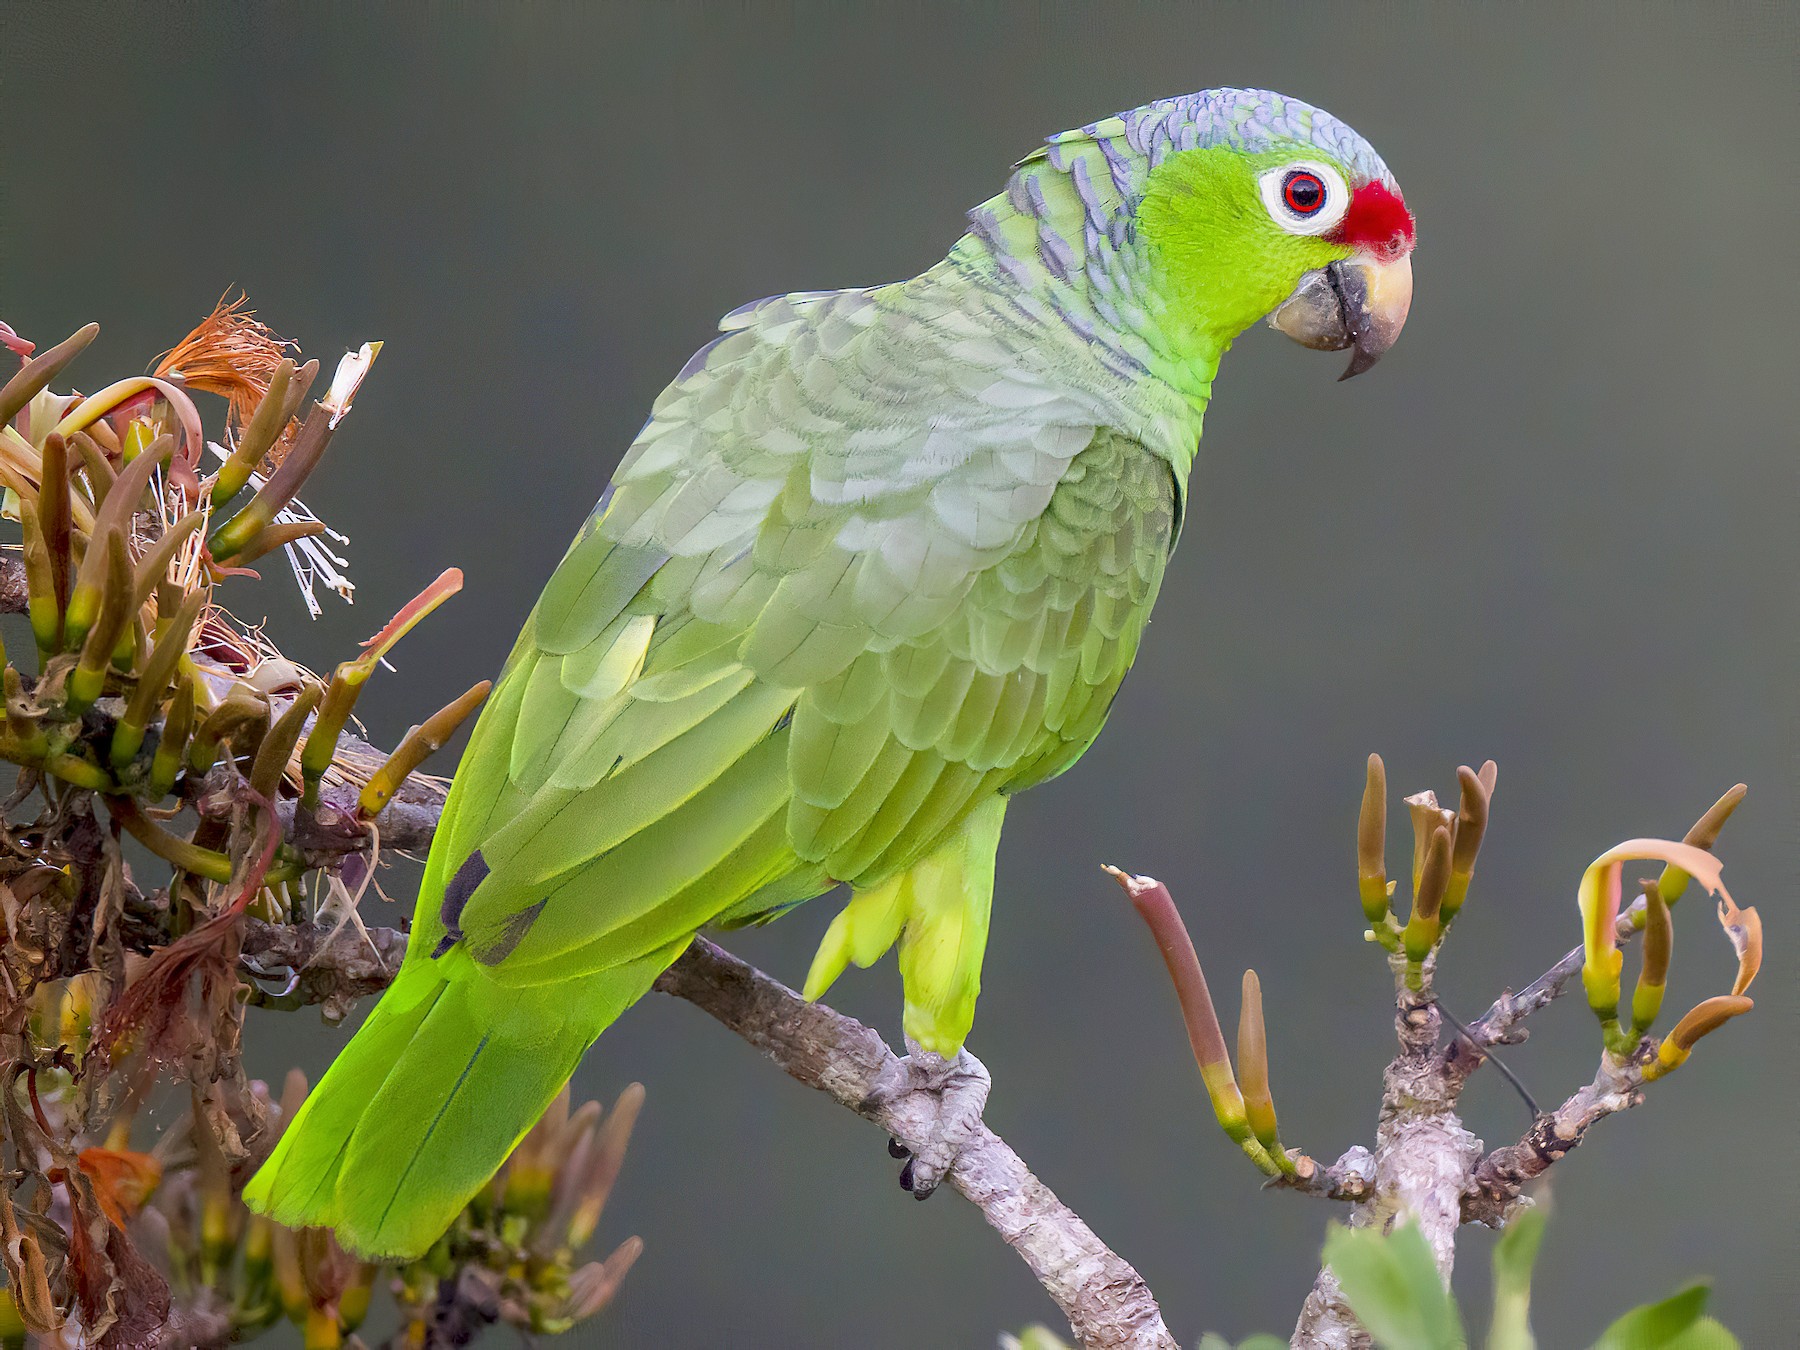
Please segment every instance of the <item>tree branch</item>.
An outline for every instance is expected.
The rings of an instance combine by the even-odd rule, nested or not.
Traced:
[[[20,557],[10,553],[0,557],[0,615],[22,615],[27,612],[29,597],[29,587],[25,565]]]
[[[1396,961],[1400,1055],[1387,1067],[1371,1194],[1362,1200],[1350,1223],[1389,1223],[1401,1213],[1411,1213],[1431,1243],[1447,1284],[1454,1256],[1454,1233],[1462,1223],[1503,1226],[1528,1185],[1581,1143],[1594,1123],[1643,1102],[1642,1058],[1622,1067],[1604,1056],[1592,1082],[1573,1093],[1553,1112],[1540,1114],[1519,1142],[1483,1154],[1481,1141],[1464,1129],[1454,1109],[1470,1075],[1487,1059],[1490,1046],[1524,1042],[1523,1020],[1558,998],[1580,974],[1585,950],[1578,945],[1518,994],[1506,990],[1479,1019],[1437,1051],[1440,1019],[1429,970],[1421,991],[1409,993]],[[1318,1275],[1295,1331],[1293,1345],[1311,1350],[1360,1350],[1373,1344],[1352,1314],[1330,1269]],[[1355,1152],[1314,1180],[1285,1183],[1309,1193],[1344,1199],[1343,1177]],[[1641,898],[1618,916],[1615,933],[1622,944],[1636,935],[1644,903]]]
[[[1556,1111],[1539,1115],[1518,1143],[1493,1150],[1478,1163],[1463,1201],[1463,1221],[1501,1227],[1526,1186],[1583,1141],[1588,1128],[1607,1116],[1642,1103],[1642,1064],[1619,1066],[1603,1055],[1594,1080],[1571,1095]],[[1562,995],[1580,973],[1585,949],[1578,945],[1518,994],[1506,990],[1480,1019],[1470,1026],[1467,1035],[1455,1038],[1444,1052],[1445,1071],[1459,1085],[1486,1057],[1484,1051],[1492,1045],[1523,1043],[1528,1033],[1518,1024]],[[1645,903],[1641,898],[1621,912],[1614,928],[1621,945],[1637,935]]]
[[[366,928],[349,922],[333,928],[313,923],[271,923],[246,915],[239,955],[248,972],[259,978],[276,979],[286,977],[286,986],[275,993],[260,992],[257,1003],[288,1007],[319,1004],[327,1018],[335,1022],[347,1015],[358,998],[384,990],[396,975],[408,941],[405,935],[389,928]]]
[[[1328,1167],[1323,1167],[1315,1160],[1295,1150],[1295,1171],[1272,1178],[1265,1185],[1270,1189],[1288,1189],[1319,1198],[1355,1203],[1365,1200],[1371,1192],[1375,1177],[1375,1157],[1365,1146],[1354,1145]]]
[[[929,1122],[917,1097],[881,1090],[906,1076],[902,1062],[872,1029],[823,1005],[805,1001],[783,985],[699,936],[685,954],[658,980],[657,989],[692,1002],[768,1056],[788,1074],[876,1124],[910,1148],[923,1144]],[[1113,1252],[1033,1174],[1009,1146],[983,1124],[957,1160],[948,1178],[1017,1253],[1065,1314],[1083,1347],[1176,1349],[1148,1286],[1133,1268]]]
[[[1397,984],[1395,1028],[1401,1051],[1385,1070],[1371,1188],[1352,1213],[1350,1226],[1386,1228],[1401,1216],[1411,1215],[1432,1248],[1441,1275],[1448,1282],[1454,1260],[1455,1233],[1462,1221],[1462,1196],[1482,1152],[1482,1143],[1465,1129],[1455,1109],[1461,1082],[1446,1073],[1436,1047],[1442,1022],[1431,989],[1429,968],[1420,990],[1408,989],[1403,957],[1392,958]],[[1291,1343],[1309,1350],[1361,1350],[1374,1344],[1352,1312],[1332,1270],[1322,1268],[1304,1304]]]
[[[1266,1044],[1255,972],[1246,972],[1235,1077],[1206,981],[1174,902],[1160,883],[1112,869],[1155,936],[1175,985],[1203,1081],[1222,1128],[1277,1187],[1354,1203],[1349,1225],[1384,1230],[1405,1219],[1427,1241],[1442,1281],[1450,1283],[1458,1228],[1468,1222],[1504,1224],[1527,1185],[1575,1147],[1598,1120],[1641,1103],[1646,1076],[1680,1063],[1695,1038],[1750,1006],[1742,994],[1760,963],[1760,925],[1753,910],[1739,910],[1723,896],[1720,919],[1739,954],[1739,978],[1733,992],[1695,1010],[1684,1041],[1679,1028],[1661,1050],[1640,1036],[1629,1049],[1609,1034],[1596,1076],[1552,1113],[1538,1113],[1521,1141],[1490,1152],[1464,1126],[1457,1109],[1469,1076],[1489,1058],[1492,1046],[1524,1041],[1523,1020],[1561,995],[1582,971],[1589,952],[1577,946],[1517,995],[1507,990],[1466,1030],[1440,1009],[1435,992],[1436,961],[1448,925],[1466,900],[1493,789],[1494,765],[1458,769],[1462,798],[1457,813],[1442,809],[1430,791],[1407,797],[1415,844],[1411,913],[1400,923],[1385,868],[1386,778],[1380,758],[1371,755],[1358,830],[1358,884],[1368,940],[1386,949],[1394,982],[1397,1053],[1385,1071],[1374,1150],[1352,1148],[1328,1169],[1280,1142],[1267,1089]],[[1291,1344],[1299,1350],[1365,1350],[1373,1345],[1330,1266],[1320,1270],[1296,1324]],[[1743,792],[1741,785],[1728,793],[1690,830],[1682,863],[1692,863],[1695,849],[1708,849]],[[1616,888],[1611,896],[1615,941],[1624,943],[1638,932],[1648,903],[1643,899],[1618,915]],[[1634,1013],[1646,1025],[1654,1015],[1667,967],[1667,911],[1662,911],[1663,931],[1648,1013]],[[1678,860],[1655,841],[1634,841],[1673,868]],[[1626,848],[1604,856],[1596,867],[1639,854]],[[1457,1029],[1443,1045],[1445,1023]]]
[[[1460,1047],[1473,1046],[1476,1052],[1474,1058],[1462,1072],[1465,1077],[1483,1057],[1480,1052],[1493,1045],[1522,1043],[1527,1035],[1517,1025],[1559,997],[1580,972],[1584,957],[1584,946],[1577,944],[1551,968],[1516,994],[1506,990],[1470,1028],[1467,1036],[1459,1036],[1446,1053],[1454,1066]],[[1639,933],[1645,902],[1640,897],[1620,914],[1615,925],[1615,935],[1622,945]],[[1466,1058],[1467,1050],[1459,1053]]]
[[[793,1078],[828,1095],[915,1150],[924,1143],[931,1120],[922,1096],[884,1090],[907,1080],[906,1067],[874,1030],[822,1004],[808,1003],[790,989],[702,937],[696,937],[687,952],[658,980],[657,989],[693,1003],[761,1051]],[[982,1124],[959,1156],[948,1178],[1016,1252],[1067,1317],[1082,1345],[1097,1350],[1177,1350],[1144,1279],[1044,1185],[1005,1142]],[[246,917],[242,951],[251,973],[261,980],[288,977],[286,989],[264,998],[321,1005],[340,1016],[357,997],[379,991],[393,980],[407,937],[393,929],[270,923]]]
[[[1508,1218],[1524,1187],[1580,1144],[1589,1128],[1603,1118],[1642,1103],[1644,1077],[1639,1063],[1619,1067],[1604,1057],[1593,1081],[1570,1096],[1554,1113],[1541,1114],[1518,1143],[1493,1150],[1481,1159],[1471,1175],[1469,1190],[1463,1195],[1462,1220],[1500,1227]]]

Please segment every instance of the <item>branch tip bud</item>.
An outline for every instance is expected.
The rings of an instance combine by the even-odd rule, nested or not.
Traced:
[[[1372,924],[1383,925],[1389,917],[1388,888],[1385,865],[1386,820],[1386,786],[1385,765],[1378,754],[1370,754],[1367,764],[1365,786],[1358,817],[1357,848],[1359,898],[1366,919]]]

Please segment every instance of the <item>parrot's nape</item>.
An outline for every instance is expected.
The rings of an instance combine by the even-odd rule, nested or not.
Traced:
[[[668,387],[528,619],[459,765],[430,856],[399,977],[314,1091],[244,1195],[250,1206],[286,1224],[333,1226],[344,1245],[368,1254],[412,1256],[429,1248],[535,1121],[600,1033],[646,991],[703,926],[757,923],[839,885],[852,893],[814,958],[805,993],[817,998],[850,962],[867,966],[898,942],[913,1059],[957,1055],[973,1021],[1003,814],[1010,795],[1066,770],[1096,737],[1134,656],[1178,532],[1212,379],[1233,338],[1262,318],[1307,347],[1352,350],[1345,378],[1369,368],[1396,338],[1410,304],[1413,222],[1390,172],[1366,142],[1330,114],[1270,92],[1224,89],[1161,101],[1049,139],[979,208],[944,262],[895,285],[783,295],[736,310]]]

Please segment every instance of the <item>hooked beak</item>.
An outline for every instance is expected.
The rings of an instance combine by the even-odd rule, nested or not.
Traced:
[[[1292,294],[1268,316],[1269,324],[1303,346],[1320,350],[1355,349],[1340,382],[1370,369],[1397,339],[1408,314],[1412,292],[1410,253],[1386,262],[1361,254],[1306,273]]]

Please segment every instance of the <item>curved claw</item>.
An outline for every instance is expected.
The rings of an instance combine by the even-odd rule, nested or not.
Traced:
[[[900,1185],[920,1201],[929,1197],[949,1173],[980,1128],[991,1079],[984,1065],[965,1049],[951,1061],[908,1040],[909,1056],[898,1061],[867,1104],[882,1117],[893,1133],[888,1146],[891,1157],[907,1159],[900,1173]]]

